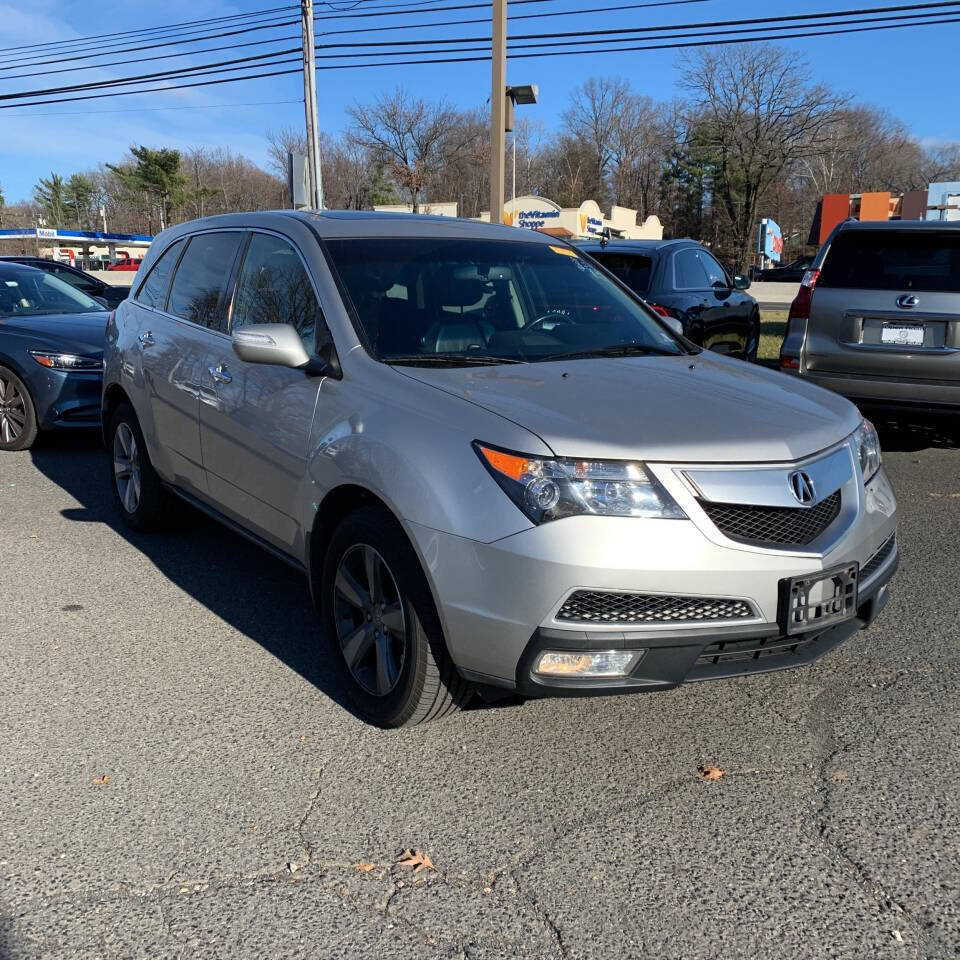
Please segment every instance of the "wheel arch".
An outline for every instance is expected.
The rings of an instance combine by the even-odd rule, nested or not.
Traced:
[[[308,560],[307,569],[309,585],[316,609],[320,612],[320,590],[324,560],[329,542],[337,526],[349,513],[363,506],[378,506],[388,513],[416,556],[427,584],[435,609],[443,628],[445,641],[447,636],[447,625],[435,585],[417,543],[408,533],[396,511],[381,497],[367,487],[354,483],[344,483],[329,491],[317,506],[314,521],[308,536],[307,555]]]
[[[115,382],[106,387],[103,393],[101,411],[101,432],[105,446],[108,440],[107,432],[111,420],[116,410],[124,403],[132,405],[132,401],[124,388]]]

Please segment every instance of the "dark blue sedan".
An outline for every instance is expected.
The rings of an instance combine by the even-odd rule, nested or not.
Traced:
[[[32,445],[39,431],[63,427],[94,427],[99,425],[103,366],[102,358],[108,314],[103,305],[53,275],[18,263],[0,262],[0,451],[25,450]]]

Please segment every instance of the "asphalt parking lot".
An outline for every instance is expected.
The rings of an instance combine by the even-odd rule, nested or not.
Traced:
[[[837,957],[956,958],[960,951],[960,449],[929,426],[885,430],[886,464],[900,499],[902,561],[887,611],[872,628],[805,670],[690,686],[664,694],[584,700],[514,701],[471,709],[446,722],[402,733],[372,730],[350,714],[321,659],[306,582],[275,560],[186,508],[171,517],[170,533],[144,538],[120,530],[110,501],[106,457],[93,436],[55,437],[31,452],[0,458],[0,958],[164,958]],[[395,864],[402,848],[422,850],[435,866],[416,873]],[[726,772],[722,780],[703,781],[697,767],[713,764]]]

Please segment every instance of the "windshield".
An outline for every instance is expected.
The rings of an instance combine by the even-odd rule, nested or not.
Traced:
[[[76,288],[54,276],[38,269],[25,266],[4,265],[0,272],[0,317],[11,317],[102,312],[104,307]]]
[[[564,357],[622,352],[678,354],[686,351],[639,303],[587,259],[565,245],[521,241],[477,240],[439,238],[331,239],[325,242],[374,355],[383,362],[463,363],[544,361]]]

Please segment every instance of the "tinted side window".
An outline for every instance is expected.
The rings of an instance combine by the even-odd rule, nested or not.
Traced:
[[[827,253],[818,281],[818,287],[900,291],[913,290],[932,292],[960,292],[960,234],[953,231],[890,231],[846,230],[836,236]]]
[[[200,234],[192,237],[176,271],[171,289],[167,308],[169,312],[183,319],[211,329],[220,329],[219,304],[243,234],[238,232]]]
[[[651,257],[633,254],[612,253],[594,254],[597,260],[627,285],[631,289],[640,294],[646,293],[649,288],[652,266]]]
[[[81,274],[68,270],[56,268],[51,272],[60,279],[90,296],[99,294],[101,287],[96,281]]]
[[[706,251],[698,251],[698,256],[704,268],[707,275],[709,284],[713,286],[718,284],[725,287],[729,286],[729,282],[724,269],[714,257]]]
[[[147,306],[164,310],[172,274],[184,242],[179,240],[174,243],[161,255],[140,287],[134,299]]]
[[[676,285],[678,289],[703,289],[711,286],[707,273],[698,255],[698,251],[692,248],[688,248],[675,253],[674,264],[676,279]]]
[[[232,314],[232,328],[236,329],[249,324],[289,323],[295,326],[309,352],[314,351],[315,331],[322,322],[320,308],[310,280],[296,251],[289,242],[273,236],[254,233],[251,238],[239,276]]]

